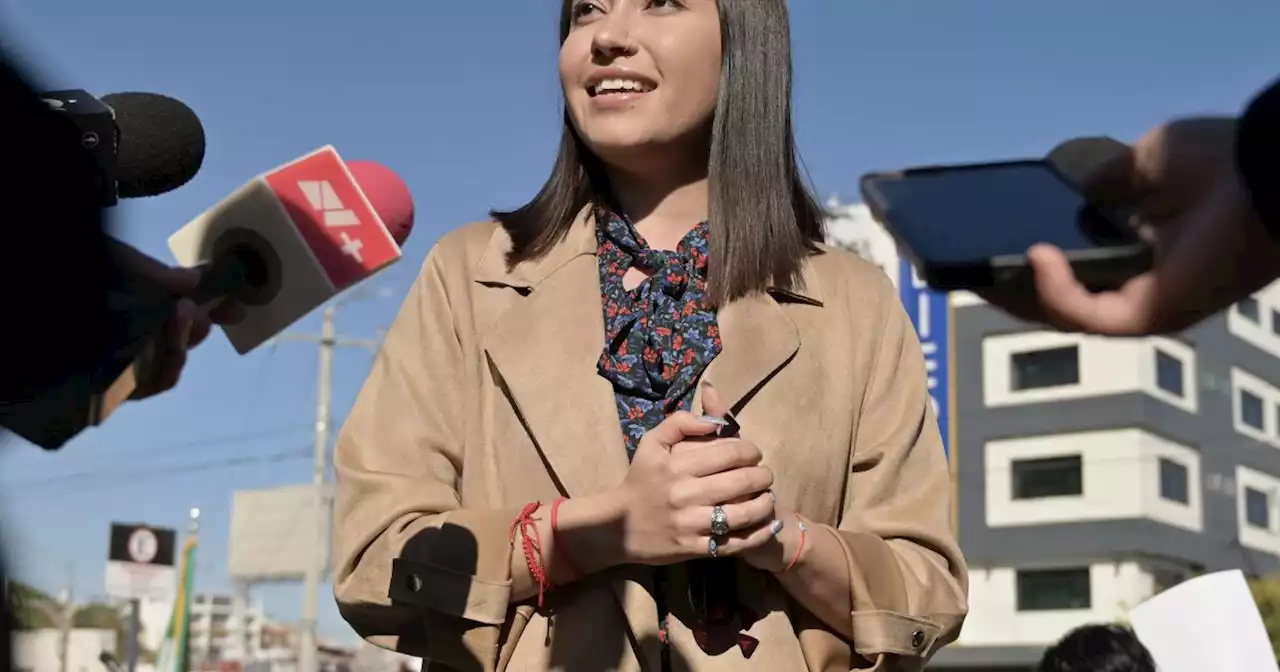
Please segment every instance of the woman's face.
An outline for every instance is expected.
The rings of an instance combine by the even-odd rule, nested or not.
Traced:
[[[567,106],[579,135],[591,150],[609,164],[624,164],[636,154],[697,139],[714,115],[721,69],[721,37],[717,0],[571,0],[570,31],[560,50],[559,69]]]

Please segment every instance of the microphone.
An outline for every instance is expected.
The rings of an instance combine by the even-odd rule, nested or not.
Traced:
[[[194,299],[201,302],[223,296],[245,308],[244,319],[221,327],[240,354],[248,353],[336,295],[401,260],[400,246],[413,226],[413,203],[409,190],[391,170],[371,162],[344,162],[332,146],[327,146],[255,178],[175,233],[169,240],[170,250],[181,265],[208,267]]]
[[[410,191],[393,171],[370,161],[345,162],[330,145],[255,178],[181,228],[169,240],[170,249],[181,265],[204,268],[202,278],[193,296],[175,297],[127,281],[112,291],[112,311],[123,335],[94,370],[26,401],[0,407],[0,424],[44,449],[56,449],[88,427],[102,424],[149,376],[151,337],[183,297],[204,304],[218,300],[236,301],[245,309],[243,320],[221,327],[239,354],[247,354],[331,298],[396,263],[401,257],[400,245],[412,230],[415,211]]]
[[[112,93],[99,99],[86,91],[77,89],[44,92],[40,94],[45,104],[71,121],[79,135],[79,143],[93,158],[98,169],[97,187],[101,192],[100,202],[103,207],[115,206],[119,198],[139,198],[160,195],[181,187],[193,178],[202,166],[206,147],[204,130],[197,115],[181,101],[159,94],[136,92]]]

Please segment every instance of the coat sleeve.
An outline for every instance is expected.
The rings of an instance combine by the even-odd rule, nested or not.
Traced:
[[[853,645],[856,653],[873,662],[889,659],[902,663],[890,669],[918,669],[938,649],[956,639],[967,611],[968,572],[951,525],[952,483],[935,413],[928,393],[923,355],[914,329],[887,277],[880,276],[879,313],[883,332],[876,348],[854,440],[843,513],[838,527],[825,529],[839,540],[846,553],[850,575]]]
[[[468,297],[469,280],[447,277],[442,241],[432,250],[388,334],[378,357],[337,440],[335,459],[334,589],[342,616],[360,635],[375,644],[461,670],[495,668],[502,627],[508,619],[511,578],[508,527],[520,511],[463,509],[458,491],[463,461],[466,358],[456,327],[451,297]]]
[[[1263,223],[1273,236],[1280,237],[1280,77],[1256,96],[1246,108],[1238,125],[1236,144],[1238,170],[1251,195],[1254,207]]]

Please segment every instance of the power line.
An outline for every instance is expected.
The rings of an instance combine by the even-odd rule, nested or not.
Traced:
[[[111,453],[103,453],[104,457],[114,457],[141,453],[164,452],[194,448],[213,447],[235,443],[247,443],[287,437],[301,431],[311,431],[311,422],[299,422],[258,430],[204,437],[169,443],[122,449],[107,449]]]
[[[243,424],[246,428],[252,425],[252,421],[256,418],[260,399],[270,378],[270,374],[275,357],[279,350],[279,340],[272,340],[263,356],[264,361],[259,365],[257,378],[251,388],[251,393],[245,397],[249,402],[245,409],[245,414]]]
[[[169,443],[145,445],[120,448],[96,446],[92,448],[101,448],[103,452],[95,453],[79,452],[89,449],[91,446],[78,446],[66,451],[50,454],[50,458],[63,459],[74,454],[77,461],[94,457],[100,457],[116,463],[122,457],[138,457],[153,453],[168,454],[195,448],[209,448],[232,444],[244,444],[297,436],[301,431],[312,431],[312,423],[300,423],[285,425],[247,432],[209,436]],[[15,475],[13,468],[8,466],[5,473],[9,476]],[[12,436],[5,434],[5,438]]]
[[[95,491],[131,485],[141,481],[163,476],[219,470],[252,464],[274,463],[311,457],[310,448],[300,448],[288,451],[267,454],[243,456],[185,464],[109,472],[91,471],[60,475],[43,479],[34,479],[0,485],[8,490],[42,489],[44,494],[63,496],[88,491]],[[60,489],[54,490],[55,486],[66,486],[78,481],[91,481],[70,491]]]

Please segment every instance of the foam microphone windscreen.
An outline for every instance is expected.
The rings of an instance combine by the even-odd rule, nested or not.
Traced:
[[[402,246],[411,232],[414,222],[414,201],[406,184],[390,169],[373,161],[363,160],[353,160],[346,163],[348,170],[397,244]]]
[[[173,98],[158,94],[138,92],[123,92],[104,95],[101,101],[113,110],[118,131],[116,177],[119,198],[138,198],[160,195],[181,187],[193,178],[201,168],[206,151],[206,140],[203,127],[198,117],[187,105]]]

